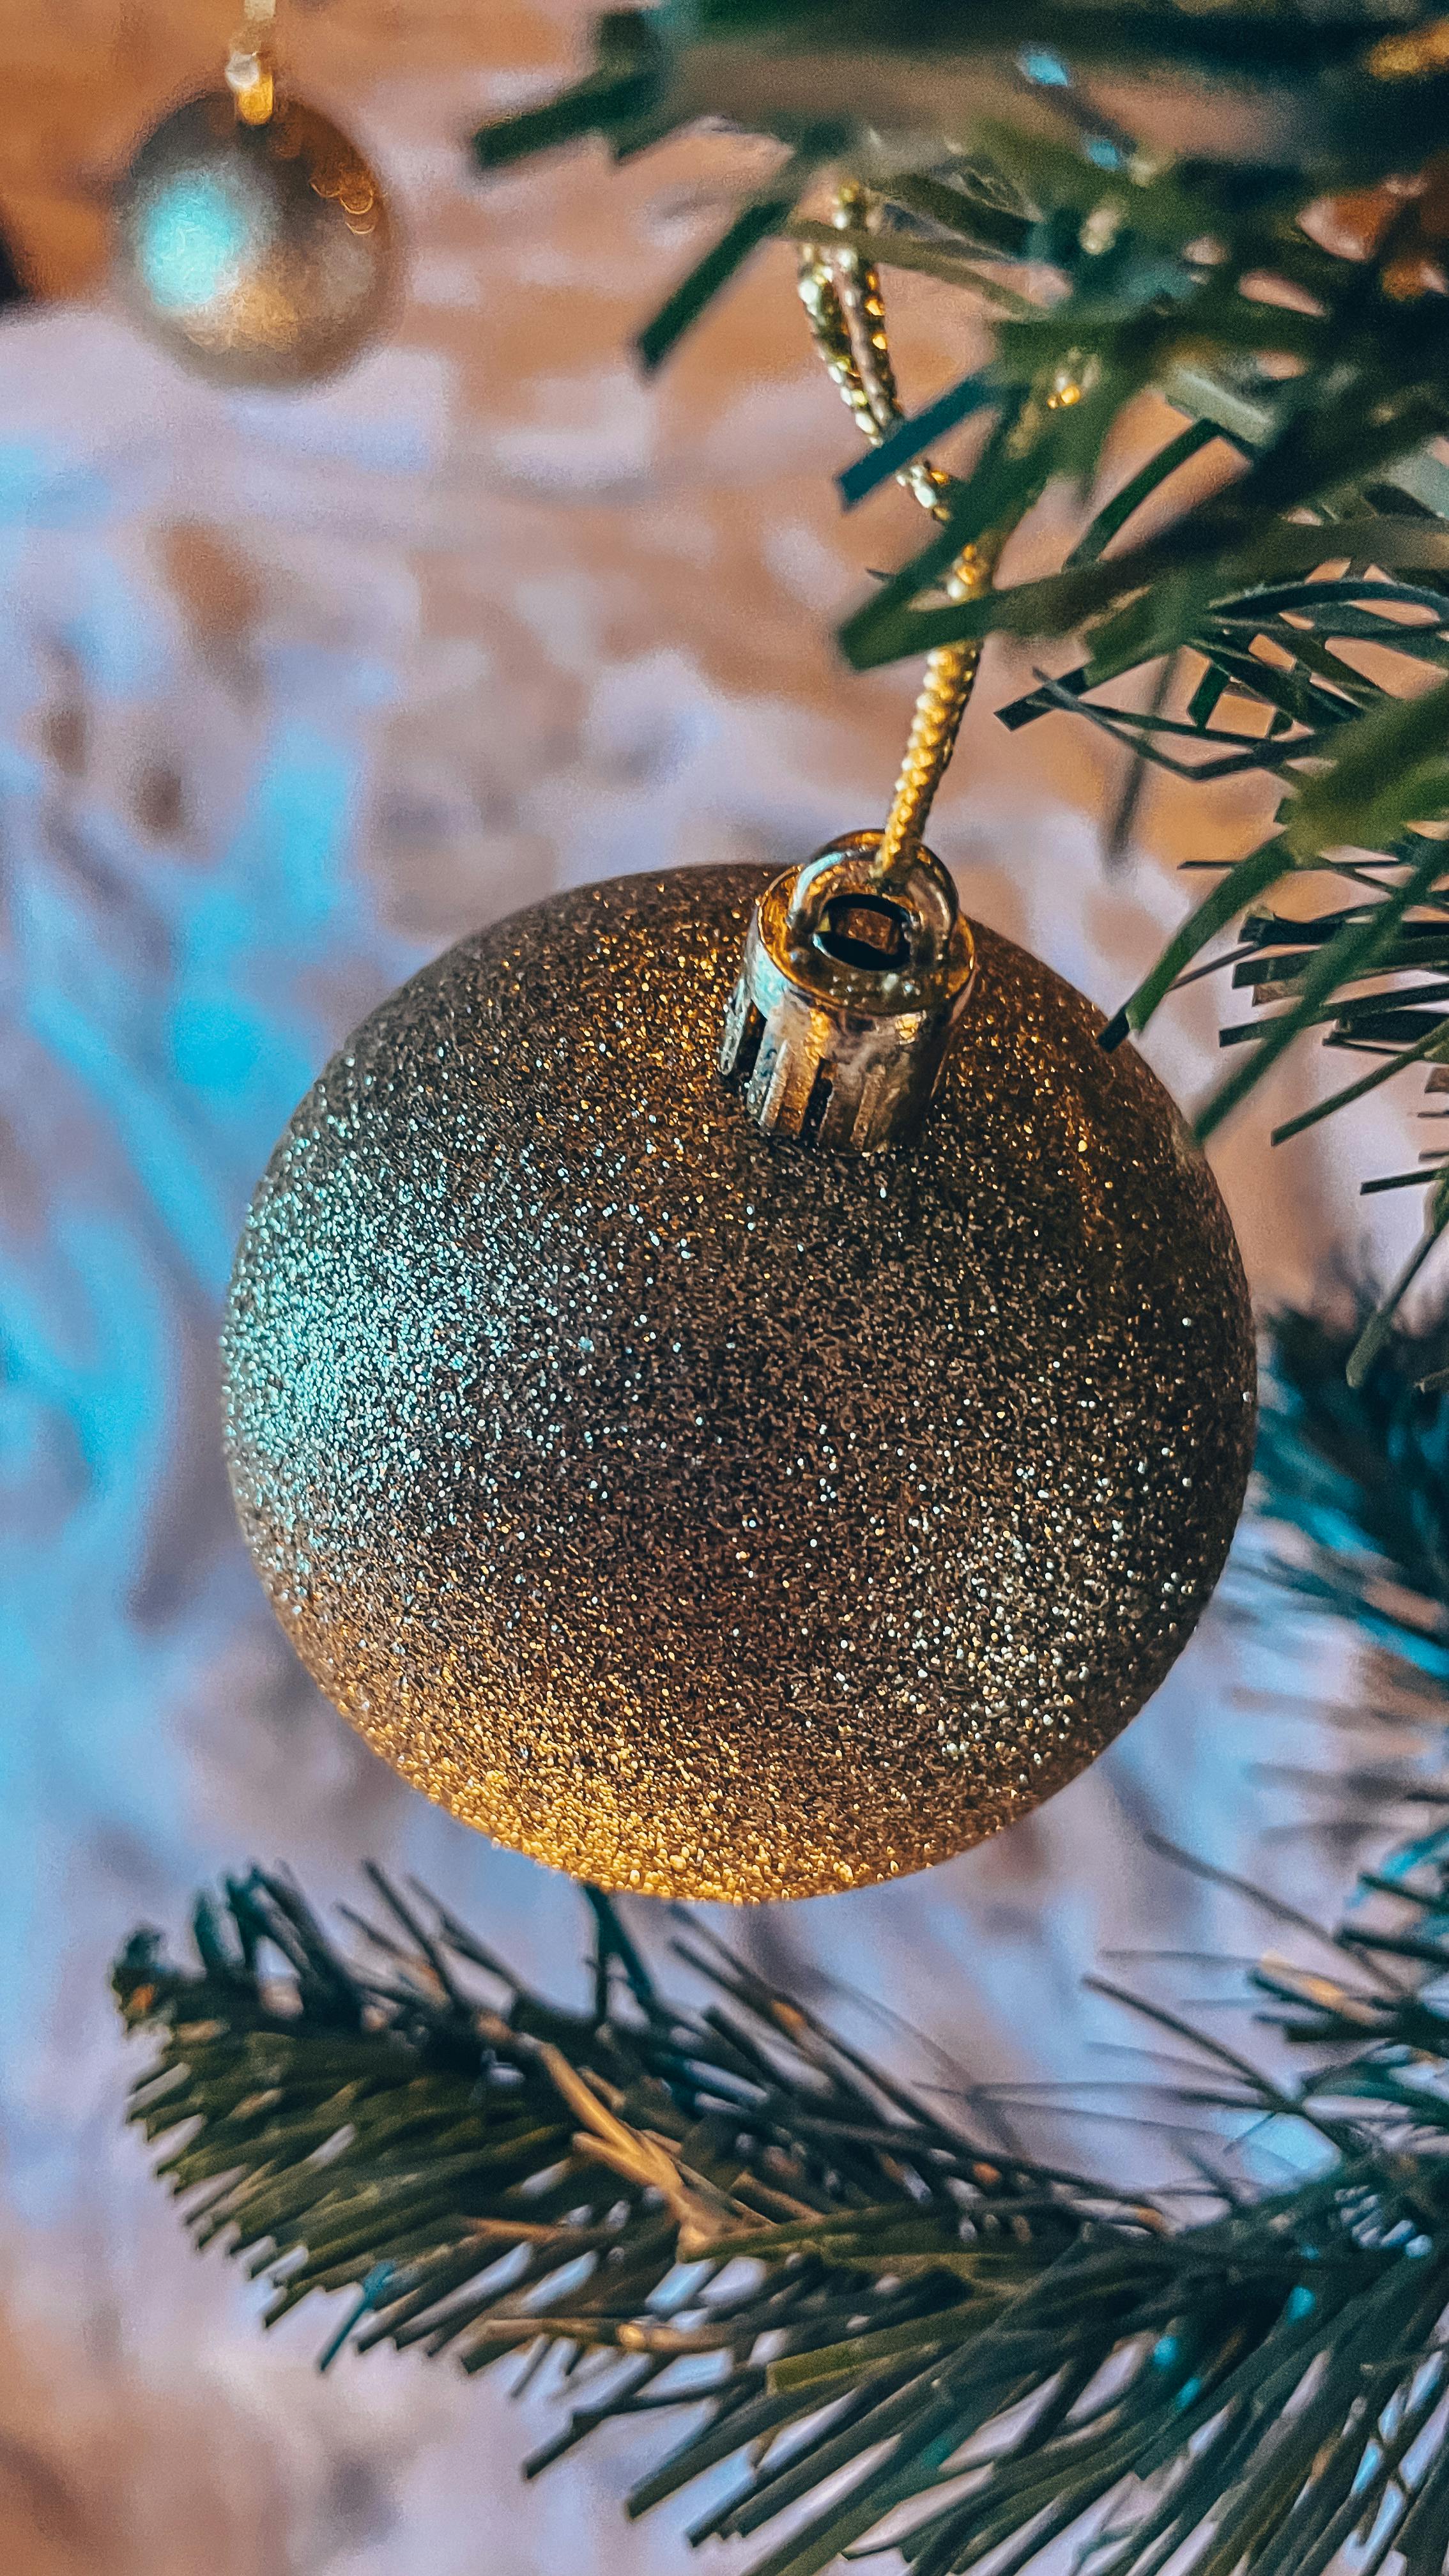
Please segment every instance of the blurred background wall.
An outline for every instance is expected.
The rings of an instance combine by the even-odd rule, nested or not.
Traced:
[[[796,856],[880,812],[895,770],[912,675],[847,676],[832,657],[830,623],[913,534],[903,498],[842,524],[830,480],[853,434],[806,348],[786,250],[773,248],[653,388],[638,379],[627,340],[755,165],[748,146],[711,136],[612,173],[592,150],[481,189],[462,146],[477,119],[549,86],[582,44],[573,1],[340,0],[291,12],[296,87],[354,128],[392,188],[409,244],[409,287],[394,335],[340,383],[307,397],[222,397],[169,369],[107,302],[104,203],[135,136],[179,92],[213,79],[231,26],[223,0],[0,0],[0,217],[37,300],[0,321],[0,847],[5,919],[0,1063],[0,1510],[4,1511],[0,1865],[0,2568],[173,2576],[466,2576],[678,2567],[684,2515],[628,2529],[616,2507],[638,2454],[618,2432],[528,2492],[514,2475],[542,2414],[414,2359],[312,2371],[327,2323],[307,2312],[264,2346],[246,2285],[193,2258],[120,2120],[127,2070],[104,1990],[108,1958],[139,1919],[179,1928],[193,1887],[249,1857],[287,1860],[327,1899],[367,1853],[423,1876],[532,1972],[569,1987],[584,1940],[567,1886],[468,1835],[392,1779],[310,1689],[274,1630],[233,1532],[219,1457],[214,1339],[233,1237],[276,1130],[329,1049],[389,985],[459,933],[562,885],[650,865]],[[970,2077],[1044,2081],[1121,2066],[1089,2050],[1132,2035],[1078,1993],[1079,1974],[1111,1943],[1253,1946],[1254,1931],[1146,1850],[1147,1824],[1326,1906],[1343,1872],[1249,1764],[1317,1747],[1311,1710],[1332,1676],[1309,1640],[1236,1623],[1220,1606],[1144,1718],[1095,1771],[1007,1841],[907,1885],[729,1921],[730,1935],[937,2082],[950,2075],[880,2017],[886,1996]],[[1116,758],[1065,719],[1007,738],[990,715],[1028,665],[990,662],[934,835],[973,909],[1114,1006],[1185,905],[1177,862],[1246,848],[1257,814],[1245,799],[1152,786],[1129,865],[1104,874],[1097,819],[1117,784]],[[1403,1112],[1380,1105],[1267,1163],[1266,1128],[1319,1078],[1305,1061],[1228,1136],[1217,1159],[1261,1298],[1303,1293],[1361,1239],[1356,1178],[1403,1154]],[[970,361],[961,312],[910,279],[895,299],[904,380],[922,398]],[[1181,1099],[1201,1092],[1217,1052],[1211,987],[1168,1010],[1149,1050]],[[1115,2167],[1144,2148],[1108,2123],[1081,2148]],[[1401,1198],[1377,1202],[1388,1256],[1415,1221]],[[1024,541],[1048,557],[1066,522],[1054,501]]]

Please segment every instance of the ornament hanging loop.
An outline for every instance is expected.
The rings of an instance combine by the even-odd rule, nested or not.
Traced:
[[[900,854],[888,890],[881,881],[881,832],[863,831],[845,837],[770,883],[756,908],[726,1019],[720,1069],[761,1129],[784,1140],[865,1155],[909,1140],[929,1105],[975,974],[975,946],[950,879],[939,861],[919,843]]]
[[[909,871],[912,853],[924,833],[934,799],[952,755],[979,667],[981,645],[973,640],[939,646],[929,654],[887,823],[881,838],[878,883],[884,891]],[[945,589],[951,599],[972,599],[990,588],[998,548],[984,544],[966,548]]]
[[[881,892],[879,835],[864,832],[833,844],[793,874],[785,918],[785,942],[792,964],[805,971],[817,951],[871,980],[863,990],[875,1007],[900,1011],[918,1008],[928,995],[949,949],[958,914],[953,889],[937,861],[917,846],[906,852],[899,897]]]
[[[866,439],[878,446],[904,419],[887,334],[879,269],[854,243],[878,229],[883,211],[881,201],[857,181],[845,180],[835,192],[831,229],[856,236],[837,248],[826,239],[802,251],[799,289],[819,355]],[[909,873],[912,852],[923,837],[937,790],[949,764],[979,668],[981,645],[972,639],[940,647],[930,653],[879,854],[878,883],[889,891]],[[996,534],[965,547],[945,585],[946,598],[973,599],[990,589],[1003,540]],[[934,519],[946,524],[957,484],[927,459],[917,458],[896,477]]]
[[[827,1149],[867,1155],[910,1140],[929,1104],[975,975],[975,946],[948,874],[922,840],[937,788],[950,759],[978,666],[981,646],[969,641],[941,647],[930,655],[886,829],[851,834],[772,882],[756,908],[726,1019],[720,1070],[765,1133]],[[802,255],[800,290],[820,354],[864,434],[878,444],[902,418],[887,339],[878,272],[857,246],[821,242]],[[990,586],[998,548],[987,540],[964,549],[947,585],[949,597],[973,597]],[[899,478],[938,521],[949,517],[950,478],[918,459]],[[837,192],[833,228],[871,231],[880,210],[864,188],[848,182]]]

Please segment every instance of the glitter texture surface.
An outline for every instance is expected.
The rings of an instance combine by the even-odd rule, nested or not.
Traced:
[[[229,91],[192,98],[165,118],[141,145],[116,196],[114,275],[132,317],[190,368],[226,385],[299,385],[325,377],[347,364],[380,326],[389,299],[393,269],[391,226],[380,184],[354,145],[326,116],[289,100],[261,127],[242,124]]]
[[[718,1030],[763,869],[733,867],[629,878],[555,897],[455,947],[383,1004],[325,1070],[290,1124],[255,1199],[237,1259],[224,1345],[228,1455],[241,1522],[278,1614],[315,1679],[381,1754],[430,1796],[500,1840],[608,1887],[751,1901],[863,1884],[936,1863],[1014,1820],[1079,1772],[1144,1703],[1188,1637],[1220,1571],[1245,1490],[1253,1426],[1254,1358],[1245,1281],[1217,1187],[1165,1091],[1129,1046],[1104,1055],[1095,1008],[1014,944],[978,929],[980,973],[936,1106],[918,1143],[875,1161],[822,1155],[762,1138],[718,1080]]]

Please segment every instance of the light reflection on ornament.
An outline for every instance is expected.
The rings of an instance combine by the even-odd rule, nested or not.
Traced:
[[[201,173],[181,177],[169,193],[144,203],[137,229],[136,265],[152,299],[163,313],[182,315],[233,296],[241,282],[245,257],[261,243],[263,228],[250,211],[235,181],[220,173]]]

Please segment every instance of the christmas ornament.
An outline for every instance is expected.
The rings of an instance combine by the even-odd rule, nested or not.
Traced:
[[[797,870],[683,869],[559,895],[456,947],[381,1006],[324,1072],[283,1138],[250,1212],[233,1279],[224,1346],[228,1459],[241,1523],[275,1607],[312,1674],[379,1752],[437,1801],[502,1840],[607,1887],[751,1901],[865,1884],[945,1858],[1026,1812],[1091,1761],[1161,1681],[1215,1584],[1242,1501],[1254,1428],[1254,1354],[1243,1271],[1211,1174],[1162,1088],[1130,1048],[1104,1052],[1101,1015],[1039,961],[959,916],[953,885],[920,836],[971,685],[974,647],[933,655],[886,831],[851,834]],[[877,435],[893,401],[873,277],[859,265],[812,296],[841,381],[865,382],[846,323],[853,311],[874,336],[863,416]],[[989,544],[957,563],[965,589],[990,579]],[[937,509],[945,481],[929,469],[916,488]]]
[[[1162,1089],[1131,1049],[1103,1054],[1091,1005],[1009,941],[976,931],[977,971],[935,1108],[918,1144],[873,1158],[765,1137],[718,1078],[717,1033],[766,872],[735,867],[641,877],[554,898],[458,946],[380,1007],[303,1102],[260,1189],[239,1252],[226,1335],[227,1444],[241,1522],[275,1606],[310,1671],[373,1745],[428,1794],[498,1838],[606,1886],[731,1899],[805,1894],[918,1869],[1009,1823],[1082,1769],[1157,1687],[1219,1574],[1245,1486],[1253,1416],[1254,1359],[1242,1273],[1214,1182]]]
[[[115,274],[124,302],[143,328],[194,371],[230,386],[301,386],[329,376],[352,360],[378,328],[392,283],[392,234],[386,203],[376,177],[351,141],[317,110],[279,95],[269,52],[255,29],[271,19],[269,0],[255,0],[249,28],[228,62],[228,87],[189,100],[164,118],[138,149],[115,203]]]

